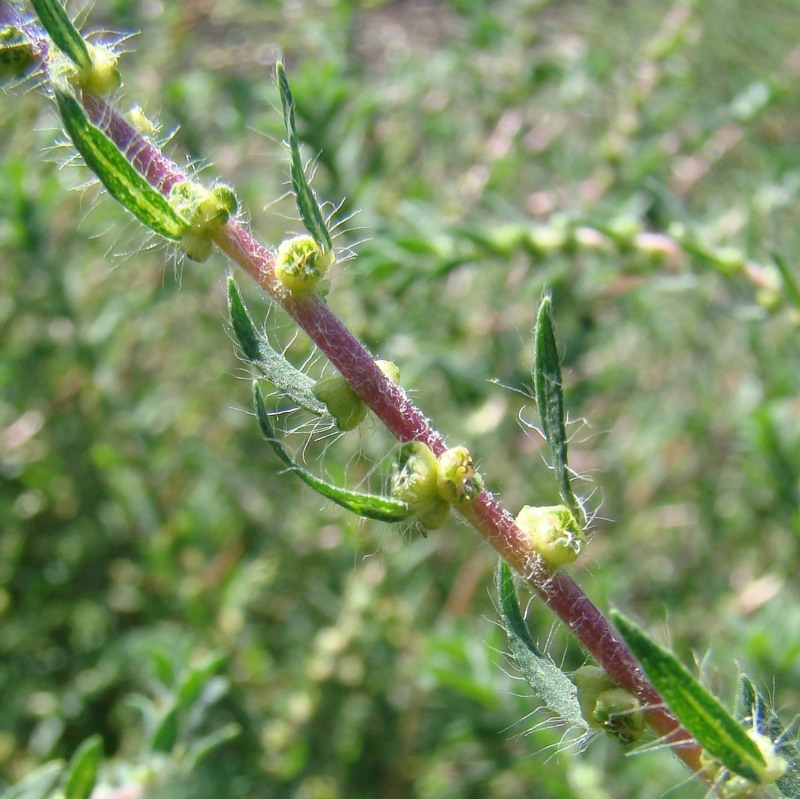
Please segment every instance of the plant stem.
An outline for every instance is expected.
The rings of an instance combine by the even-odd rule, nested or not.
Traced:
[[[665,707],[659,694],[647,680],[629,650],[603,615],[573,580],[563,572],[551,572],[535,562],[532,566],[527,540],[510,515],[485,489],[476,500],[460,512],[497,552],[524,577],[530,586],[581,642],[615,682],[635,694],[649,708],[648,719],[654,730],[674,745],[677,756],[693,771],[700,771],[700,748]],[[268,249],[258,242],[239,224],[231,222],[215,236],[215,243],[277,300],[346,379],[398,441],[421,440],[438,456],[446,447],[442,438],[400,388],[393,384],[377,366],[373,357],[345,326],[324,301],[316,297],[308,300],[282,299],[273,270],[274,260]]]
[[[607,620],[571,578],[562,572],[551,572],[530,556],[530,546],[508,511],[504,510],[486,489],[461,513],[499,554],[526,579],[531,587],[598,661],[615,682],[636,694],[649,708],[649,721],[657,733],[677,745],[674,752],[693,771],[699,771],[700,748],[663,705],[661,698],[645,678],[631,654]],[[438,455],[445,450],[445,442],[401,389],[391,382],[375,363],[374,359],[321,298],[299,299],[289,296],[274,274],[273,251],[257,241],[244,226],[232,220],[212,235],[215,243],[286,310],[399,441],[420,440]],[[166,195],[174,184],[188,177],[103,99],[84,92],[79,98],[92,122],[108,135],[149,183]],[[41,68],[47,79],[47,42],[32,25],[24,25]],[[9,4],[0,1],[0,22],[24,27],[18,13]]]

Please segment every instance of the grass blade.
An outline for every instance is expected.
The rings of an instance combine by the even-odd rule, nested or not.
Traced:
[[[51,796],[64,768],[63,763],[59,761],[53,761],[43,765],[28,775],[15,785],[6,789],[2,795],[3,799],[46,799]]]
[[[65,799],[89,799],[95,785],[99,768],[103,753],[102,741],[99,736],[93,736],[82,744],[72,758],[68,767],[64,792]]]
[[[785,294],[787,298],[794,307],[800,309],[800,289],[789,265],[784,258],[774,252],[772,257],[775,264],[779,271],[783,285]]]

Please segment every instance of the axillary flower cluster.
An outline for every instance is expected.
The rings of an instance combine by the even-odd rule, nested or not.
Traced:
[[[437,458],[428,446],[418,440],[403,444],[398,455],[392,486],[393,495],[406,502],[423,529],[433,530],[442,527],[448,519],[451,505],[464,506],[474,501],[483,489],[483,479],[476,469],[468,450],[462,446],[446,450]]]

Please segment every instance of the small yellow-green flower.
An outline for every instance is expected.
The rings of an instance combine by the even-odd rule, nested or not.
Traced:
[[[438,463],[436,457],[427,445],[418,441],[412,441],[403,445],[397,458],[396,469],[392,484],[393,495],[407,503],[422,526],[431,530],[443,527],[449,515],[450,505],[440,497],[437,485],[437,475]]]
[[[201,262],[205,261],[210,254],[212,247],[211,235],[228,221],[238,208],[238,201],[232,188],[224,184],[218,184],[209,189],[199,183],[186,180],[172,186],[169,196],[169,202],[174,211],[187,223],[180,239],[180,246],[190,259]]]
[[[89,66],[78,68],[74,75],[73,82],[86,92],[98,95],[107,95],[121,86],[121,75],[117,65],[119,56],[109,47],[102,45],[94,45],[86,42],[91,62]]]
[[[632,743],[640,738],[645,728],[645,718],[640,701],[630,692],[620,687],[616,687],[600,693],[597,699],[592,716],[595,722],[601,726],[604,731],[616,738],[623,744]]]
[[[437,487],[440,497],[447,502],[457,505],[469,504],[478,496],[483,488],[483,479],[476,469],[471,456],[466,447],[460,446],[445,451],[438,459],[437,480]]]
[[[641,703],[632,693],[614,684],[602,668],[592,665],[586,665],[573,672],[570,676],[577,689],[577,696],[582,716],[591,727],[603,730],[625,744],[638,740],[644,731],[645,721]]]
[[[555,567],[575,561],[585,545],[585,535],[567,507],[559,504],[559,506],[524,506],[517,516],[515,521],[520,530],[527,535],[533,549],[550,565]]]
[[[0,30],[0,82],[10,77],[17,78],[21,77],[34,63],[32,48],[20,29],[13,26],[6,26]]]
[[[145,114],[142,108],[138,104],[134,104],[125,115],[128,120],[139,133],[146,137],[150,137],[156,134],[158,130],[158,125],[150,120]]]
[[[368,409],[366,405],[342,375],[337,372],[318,380],[312,390],[314,395],[326,406],[328,411],[336,422],[337,428],[344,431],[354,429],[366,416]],[[391,381],[395,383],[399,380],[399,368],[391,361],[377,360],[376,364]]]
[[[326,275],[334,260],[334,254],[330,251],[325,252],[310,235],[301,235],[282,242],[277,251],[275,271],[278,278],[288,291],[294,294],[305,295],[319,288],[320,282]]]

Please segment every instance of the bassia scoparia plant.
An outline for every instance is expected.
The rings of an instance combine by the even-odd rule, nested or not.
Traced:
[[[253,320],[234,278],[227,280],[230,323],[241,354],[253,369],[252,404],[257,423],[287,481],[297,476],[314,491],[360,517],[417,529],[424,534],[444,527],[450,517],[460,516],[502,556],[495,585],[511,658],[541,702],[581,737],[604,731],[628,747],[642,740],[660,740],[719,796],[744,797],[777,791],[789,797],[798,795],[797,756],[788,733],[749,679],[741,678],[741,711],[736,715],[717,700],[677,660],[622,614],[603,615],[568,573],[567,567],[586,549],[591,516],[576,489],[568,458],[567,416],[551,296],[544,294],[536,312],[532,374],[536,405],[561,503],[525,505],[513,515],[495,498],[493,476],[481,472],[481,455],[460,443],[450,447],[408,396],[399,364],[377,360],[339,320],[330,276],[349,255],[338,250],[330,213],[317,201],[300,148],[294,98],[284,66],[278,62],[276,76],[288,150],[291,191],[304,229],[272,247],[262,244],[251,231],[233,187],[184,170],[160,151],[154,126],[120,91],[121,67],[114,43],[84,37],[58,2],[37,2],[30,8],[1,3],[2,68],[9,78],[38,87],[51,100],[70,145],[113,198],[187,263],[207,261],[216,247],[250,276],[310,339],[331,367],[320,378],[292,364],[283,350]],[[386,472],[382,485],[372,490],[353,489],[312,469],[284,443],[282,425],[289,411],[306,414],[315,433],[337,436],[378,421],[398,440],[396,450],[385,453]],[[687,238],[577,224],[573,230],[538,234],[533,242],[538,249],[619,245],[670,254],[683,250],[710,261],[721,271],[744,274],[763,291],[775,290],[774,274],[730,251],[715,251]],[[588,663],[567,673],[540,651],[527,630],[516,596],[515,580],[526,583],[583,647]],[[96,778],[100,746],[92,739],[76,754],[63,788],[70,798],[89,795]],[[164,717],[154,733],[154,749],[170,753],[176,743],[175,712]],[[788,266],[775,259],[790,298],[794,286]],[[191,688],[183,689],[186,708],[195,697]]]

